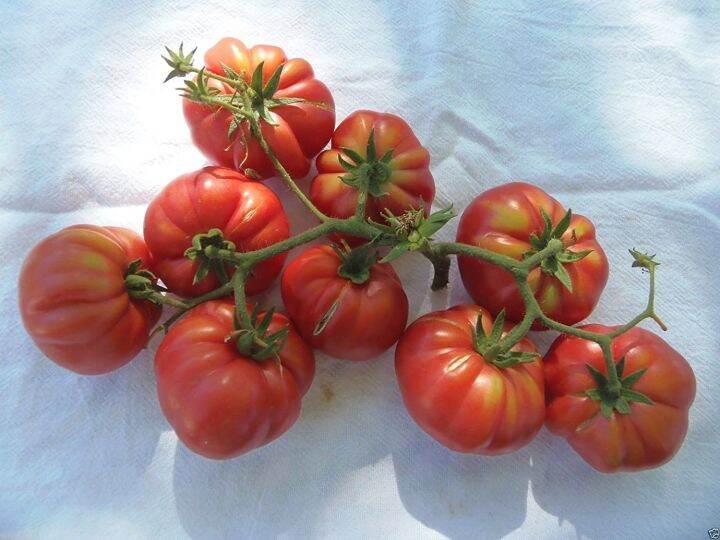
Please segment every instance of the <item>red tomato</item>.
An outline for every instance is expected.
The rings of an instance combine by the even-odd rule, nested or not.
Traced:
[[[303,337],[311,346],[337,358],[349,360],[366,360],[378,356],[396,342],[406,325],[408,314],[408,300],[401,283],[391,265],[378,263],[372,264],[367,281],[359,285],[338,274],[342,262],[340,256],[329,246],[314,246],[305,251],[287,265],[281,279],[282,298],[288,313]],[[318,332],[326,315],[327,324]]]
[[[199,262],[184,257],[185,250],[191,247],[194,235],[220,228],[225,239],[234,243],[238,251],[245,252],[260,249],[289,237],[289,224],[285,213],[276,195],[266,187],[233,170],[219,167],[207,167],[175,178],[150,204],[145,215],[144,233],[148,246],[153,255],[153,271],[173,293],[187,297],[202,295],[218,287],[220,282],[213,271],[193,286],[193,279]],[[246,284],[247,294],[254,294],[265,290],[280,273],[286,254],[280,254],[255,266]],[[227,267],[228,274],[232,274],[233,268]]]
[[[457,241],[491,250],[519,260],[532,248],[530,238],[533,234],[540,236],[544,226],[541,209],[545,211],[555,226],[567,212],[559,202],[537,187],[525,183],[513,182],[491,189],[476,197],[463,213],[457,233]],[[568,290],[556,277],[537,267],[529,274],[529,283],[545,314],[558,321],[571,325],[585,319],[594,309],[605,286],[609,271],[607,257],[595,237],[595,228],[589,220],[581,215],[573,214],[569,227],[560,238],[568,245],[575,233],[576,242],[565,250],[571,253],[592,250],[587,256],[576,262],[563,263],[572,285],[572,291]],[[495,314],[504,308],[510,320],[520,321],[525,313],[524,304],[512,275],[499,267],[472,257],[459,257],[459,268],[464,285],[471,297]],[[541,325],[535,324],[534,329],[540,329]]]
[[[289,429],[299,416],[302,398],[310,387],[314,374],[314,357],[312,351],[298,335],[291,323],[284,315],[274,313],[268,330],[273,333],[287,326],[290,330],[278,360],[272,358],[260,361],[241,355],[233,341],[226,341],[226,337],[233,331],[234,303],[227,299],[204,303],[193,309],[171,328],[158,349],[155,359],[158,395],[162,410],[182,442],[195,452],[212,459],[224,459],[237,456],[269,443]]]
[[[92,375],[110,372],[129,362],[147,344],[149,332],[159,318],[160,308],[148,301],[132,298],[127,293],[124,280],[127,268],[134,260],[141,259],[144,268],[150,260],[150,255],[142,239],[135,232],[123,228],[88,225],[76,225],[64,229],[42,240],[26,257],[19,279],[19,303],[23,324],[35,343],[45,355],[59,365],[81,374]]]
[[[354,215],[358,200],[358,190],[342,181],[341,177],[347,178],[353,175],[340,164],[339,157],[343,157],[346,161],[359,167],[355,174],[366,174],[370,182],[384,195],[376,197],[371,194],[366,205],[366,215],[376,221],[382,221],[381,212],[388,208],[394,215],[399,215],[409,209],[423,207],[428,211],[435,195],[434,179],[429,169],[430,154],[420,143],[407,123],[401,118],[392,114],[361,110],[351,114],[336,129],[332,139],[332,148],[321,153],[316,160],[318,175],[311,181],[310,198],[320,210],[330,216],[344,218]],[[371,130],[374,138],[375,159],[368,159],[367,148]],[[358,153],[366,163],[359,164],[340,149],[347,148]],[[389,151],[393,152],[386,164],[380,160]]]
[[[324,84],[315,78],[312,68],[307,61],[299,58],[288,59],[282,49],[268,45],[257,45],[248,49],[239,39],[223,38],[205,54],[205,70],[224,76],[223,64],[244,76],[246,82],[250,83],[252,74],[259,63],[263,62],[263,85],[267,82],[280,65],[284,66],[278,88],[272,98],[301,98],[317,104],[303,103],[275,106],[270,109],[277,125],[271,125],[264,120],[260,120],[262,133],[282,164],[292,177],[303,177],[308,173],[311,159],[325,146],[331,137],[335,122],[334,103],[331,93]],[[251,137],[247,124],[230,140],[227,135],[232,114],[226,109],[193,102],[186,99],[183,103],[184,113],[194,142],[207,158],[220,165],[240,169],[251,168],[263,178],[274,177],[277,173],[257,141]],[[234,92],[228,85],[210,78],[207,85],[229,95]]]
[[[405,332],[398,343],[395,355],[395,367],[402,396],[409,413],[422,429],[446,447],[461,452],[492,455],[514,451],[528,443],[541,428],[544,416],[543,374],[539,356],[533,361],[502,368],[486,360],[475,345],[475,325],[480,314],[484,331],[489,334],[493,324],[491,314],[481,307],[465,303],[446,310],[429,313],[414,322]],[[537,352],[535,345],[525,337],[511,350],[533,353]],[[513,327],[509,323],[505,323],[503,335]]]
[[[545,374],[547,389],[547,426],[554,433],[564,437],[586,462],[601,472],[631,471],[657,467],[670,460],[682,445],[688,426],[688,411],[694,399],[696,386],[694,374],[684,358],[654,333],[636,327],[612,340],[612,355],[616,362],[624,358],[623,379],[641,370],[647,370],[629,388],[650,398],[653,404],[630,400],[628,415],[614,410],[608,419],[601,412],[600,403],[587,395],[586,391],[599,388],[586,365],[590,365],[606,376],[607,372],[601,347],[595,343],[572,336],[563,335],[554,342],[544,359]],[[585,330],[607,334],[616,328],[599,325],[582,326]]]

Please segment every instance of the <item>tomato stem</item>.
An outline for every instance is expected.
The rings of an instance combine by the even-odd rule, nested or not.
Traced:
[[[626,324],[619,327],[609,334],[612,337],[616,337],[628,331],[642,321],[649,318],[654,320],[663,331],[667,331],[667,327],[665,324],[655,312],[654,308],[655,290],[655,274],[657,265],[655,264],[646,268],[646,270],[649,274],[649,288],[648,299],[646,307],[643,311]]]
[[[449,273],[451,265],[451,261],[448,255],[441,253],[436,244],[428,242],[425,248],[422,252],[433,265],[433,280],[431,286],[432,291],[440,290],[446,287],[449,281]]]
[[[357,205],[355,213],[355,217],[359,219],[364,219],[368,196],[368,191],[363,189],[359,192]]]
[[[235,303],[235,313],[237,321],[241,328],[247,330],[252,330],[253,327],[250,316],[247,310],[247,304],[245,291],[246,271],[242,268],[237,268],[232,278],[231,283],[234,295]]]
[[[613,398],[617,398],[620,394],[620,390],[622,386],[618,375],[616,365],[612,355],[611,345],[612,339],[608,336],[604,334],[603,339],[596,341],[600,346],[602,350],[608,376],[608,383],[607,390]]]
[[[157,304],[161,304],[180,309],[187,309],[188,305],[187,303],[173,296],[166,294],[156,293],[147,298],[153,302]]]
[[[161,324],[159,325],[152,331],[151,336],[161,331],[167,332],[172,324],[182,317],[186,312],[200,304],[208,301],[217,299],[229,295],[232,291],[232,287],[231,283],[227,283],[205,294],[185,301],[183,307],[175,306],[178,307],[178,311]]]
[[[534,304],[528,299],[534,296],[525,276],[520,273],[516,278],[519,289],[526,306],[526,312],[521,322],[517,325],[500,340],[496,346],[496,353],[502,353],[507,352],[520,341],[524,338],[527,333],[531,328],[534,321],[538,318],[539,314],[537,302]]]
[[[202,69],[197,68],[193,66],[184,66],[185,72],[191,72],[197,74],[201,74],[206,77],[215,79],[228,85],[235,89],[243,90],[247,87],[247,83],[244,81],[240,82],[236,79],[233,79],[219,75],[213,72]]]

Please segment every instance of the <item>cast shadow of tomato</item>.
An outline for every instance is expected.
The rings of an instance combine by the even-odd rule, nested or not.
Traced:
[[[36,352],[23,370],[18,387],[17,400],[10,400],[9,412],[14,417],[8,436],[9,459],[3,462],[5,473],[0,473],[0,482],[6,492],[17,494],[12,498],[13,520],[19,527],[24,523],[42,524],[53,520],[54,516],[78,508],[117,504],[124,494],[133,492],[153,458],[160,434],[167,426],[156,403],[154,375],[152,369],[152,352],[144,351],[128,365],[113,373],[94,377],[84,377],[59,368]]]
[[[355,471],[377,464],[397,445],[395,430],[389,434],[387,425],[393,425],[392,411],[397,406],[389,402],[395,393],[390,352],[375,361],[363,363],[341,362],[317,355],[317,374],[312,387],[304,399],[301,417],[288,432],[269,445],[229,461],[212,461],[193,454],[178,441],[175,456],[173,483],[177,511],[185,531],[194,538],[240,537],[244,538],[273,537],[283,534],[295,537],[307,537],[319,534],[316,529],[328,527],[333,520],[345,519],[335,511],[330,516],[326,508],[332,508],[333,497],[345,499],[347,494],[338,491]],[[358,513],[355,505],[347,505],[348,513]],[[387,424],[377,420],[385,417],[389,419]],[[365,500],[368,494],[359,494]]]
[[[528,488],[531,471],[529,458],[532,450],[532,445],[516,453],[503,456],[488,457],[454,452],[442,446],[427,435],[405,414],[405,421],[397,429],[409,435],[405,445],[392,456],[399,496],[406,510],[416,519],[426,526],[450,538],[501,538],[520,527],[526,519]]]
[[[544,429],[536,439],[543,450],[533,453],[532,480],[532,493],[535,500],[545,512],[557,516],[559,525],[568,522],[573,526],[578,538],[603,539],[614,531],[623,531],[623,536],[630,538],[657,537],[663,538],[702,537],[714,523],[693,522],[697,530],[689,531],[687,522],[679,518],[677,493],[683,493],[683,506],[693,501],[687,499],[688,491],[701,482],[697,475],[697,467],[690,471],[679,462],[671,462],[660,468],[642,472],[606,474],[595,471],[580,458],[563,439],[552,435]],[[708,502],[699,488],[695,500],[697,518],[707,512]],[[607,522],[616,519],[621,520],[621,524]]]

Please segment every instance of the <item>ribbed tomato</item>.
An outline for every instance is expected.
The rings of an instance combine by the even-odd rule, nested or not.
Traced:
[[[479,315],[485,333],[490,334],[494,321],[488,310],[475,305],[465,304],[441,311],[428,313],[410,325],[399,341],[395,352],[395,367],[402,396],[409,413],[421,428],[443,445],[460,452],[492,455],[514,451],[528,443],[541,428],[544,417],[543,373],[539,355],[529,362],[517,363],[509,367],[501,367],[492,360],[486,359],[478,349],[476,327]],[[517,352],[537,353],[536,346],[525,337],[510,350]],[[502,336],[513,327],[508,323],[504,323]]]
[[[269,328],[270,333],[289,327],[288,336],[276,359],[255,360],[240,353],[233,341],[226,339],[234,329],[234,303],[227,299],[204,303],[193,309],[171,328],[158,349],[155,359],[158,396],[164,414],[182,442],[195,452],[210,458],[223,459],[234,457],[269,443],[289,429],[298,418],[301,408],[301,400],[312,383],[315,365],[312,351],[297,334],[291,322],[283,314],[273,313]]]
[[[139,259],[145,269],[151,257],[142,238],[132,231],[123,228],[88,225],[76,225],[64,229],[42,240],[26,257],[19,278],[19,303],[23,324],[35,343],[45,355],[59,365],[81,374],[92,375],[110,372],[129,362],[147,344],[149,332],[159,318],[160,308],[148,301],[132,298],[126,290],[125,275],[131,263]]]
[[[190,297],[201,295],[219,286],[218,276],[213,271],[197,283],[192,283],[200,260],[189,260],[184,254],[197,234],[204,234],[218,228],[222,234],[221,241],[233,243],[238,251],[246,252],[263,248],[289,237],[289,224],[279,199],[270,189],[233,170],[220,167],[207,167],[182,175],[171,182],[150,203],[145,216],[144,235],[153,257],[152,269],[171,291],[181,296]],[[265,290],[279,274],[286,254],[280,254],[256,265],[246,283],[246,292],[251,295]],[[228,265],[225,271],[231,276],[234,269]]]
[[[680,447],[687,431],[689,408],[694,400],[696,384],[693,372],[686,360],[663,340],[652,332],[636,327],[612,340],[612,356],[622,369],[621,377],[624,389],[618,398],[623,397],[629,408],[624,415],[615,408],[614,398],[606,392],[600,392],[609,403],[610,416],[606,417],[601,410],[601,403],[586,393],[600,387],[587,366],[591,366],[604,375],[608,374],[601,348],[598,344],[574,336],[562,335],[553,344],[544,359],[547,403],[547,426],[552,432],[564,437],[586,462],[602,472],[631,471],[657,467],[670,460]],[[586,325],[583,329],[604,334],[612,332],[615,328],[599,325]],[[650,400],[639,399],[638,393]]]
[[[332,139],[332,148],[321,153],[316,160],[318,175],[313,179],[310,190],[310,198],[320,210],[331,216],[345,218],[353,215],[358,204],[358,189],[345,183],[341,177],[347,181],[360,183],[367,181],[370,191],[366,207],[366,215],[376,221],[382,221],[381,213],[387,209],[397,216],[409,209],[423,207],[429,211],[435,192],[434,180],[429,168],[430,157],[428,152],[420,143],[410,127],[402,118],[392,114],[361,110],[351,114],[336,129]],[[340,158],[353,167],[346,168],[340,163]],[[372,131],[374,144],[368,145]],[[349,153],[344,150],[348,149],[356,154]]]
[[[457,232],[457,241],[484,248],[520,260],[527,254],[542,248],[552,234],[542,235],[547,226],[543,213],[547,215],[552,226],[556,227],[567,213],[559,202],[537,187],[526,183],[513,182],[490,189],[476,197],[463,213]],[[547,260],[542,268],[538,267],[529,274],[528,281],[545,314],[558,321],[571,325],[585,319],[594,309],[605,286],[609,271],[606,255],[596,239],[594,225],[586,218],[574,213],[568,227],[558,236],[567,247],[562,253]],[[524,315],[524,304],[513,276],[500,267],[473,257],[459,257],[459,266],[463,284],[472,298],[495,314],[504,308],[509,319],[519,321]],[[556,277],[562,271],[569,282],[569,288]],[[532,236],[538,237],[539,245],[533,245]],[[579,260],[573,259],[588,251],[587,255]]]
[[[341,256],[329,246],[317,246],[307,249],[287,265],[281,279],[282,298],[288,313],[303,337],[311,346],[337,358],[349,360],[366,360],[378,356],[396,342],[406,325],[408,314],[408,300],[400,281],[391,264],[372,263],[365,281],[357,283],[340,274],[343,263]]]
[[[335,123],[334,102],[330,92],[324,84],[315,78],[312,67],[307,61],[299,58],[288,59],[283,50],[272,45],[258,45],[248,48],[236,38],[223,38],[205,53],[205,70],[225,76],[224,66],[229,67],[250,83],[254,70],[262,61],[263,84],[266,84],[278,67],[282,65],[283,69],[277,90],[264,101],[276,125],[260,120],[262,134],[292,177],[303,177],[308,173],[311,159],[329,142]],[[202,104],[185,99],[183,103],[184,113],[194,142],[204,155],[217,164],[240,169],[251,168],[264,179],[276,175],[276,171],[258,143],[251,135],[246,123],[232,137],[228,137],[231,114],[227,109]],[[229,85],[209,78],[207,86],[228,95],[234,92]],[[273,105],[272,99],[301,98],[307,101],[281,105]]]

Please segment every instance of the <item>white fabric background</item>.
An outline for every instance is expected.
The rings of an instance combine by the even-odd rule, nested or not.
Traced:
[[[464,2],[447,3],[304,0],[273,2],[70,0],[27,3],[5,0],[0,8],[0,197],[1,303],[0,426],[0,534],[11,537],[124,538],[174,537],[464,538],[702,538],[720,522],[718,398],[720,301],[716,259],[720,249],[720,6],[716,1]],[[35,241],[67,225],[84,221],[141,229],[145,203],[176,175],[200,167],[204,160],[192,146],[172,86],[160,84],[167,69],[159,57],[163,44],[208,47],[224,35],[283,46],[290,55],[307,57],[335,95],[339,120],[358,107],[401,113],[430,150],[439,206],[453,200],[461,211],[476,193],[511,178],[535,182],[595,222],[612,264],[611,278],[592,321],[615,323],[631,318],[645,302],[646,278],[630,267],[626,249],[634,246],[660,253],[658,310],[670,327],[665,339],[689,358],[699,382],[687,441],[676,458],[661,469],[638,474],[607,476],[594,472],[561,440],[544,431],[521,452],[493,459],[455,454],[436,444],[411,422],[402,405],[394,377],[391,352],[373,362],[353,365],[318,356],[318,373],[297,425],[278,442],[240,459],[218,463],[195,456],[179,445],[156,403],[151,349],[114,375],[80,378],[45,361],[21,328],[15,302],[19,263]],[[449,291],[429,293],[430,266],[412,255],[396,264],[411,297],[411,320],[426,311],[467,300],[454,267]],[[298,231],[310,221],[282,185],[274,181]],[[451,238],[457,225],[453,222],[441,237]],[[545,348],[552,336],[542,335],[538,341]],[[276,290],[266,301],[280,300]]]

